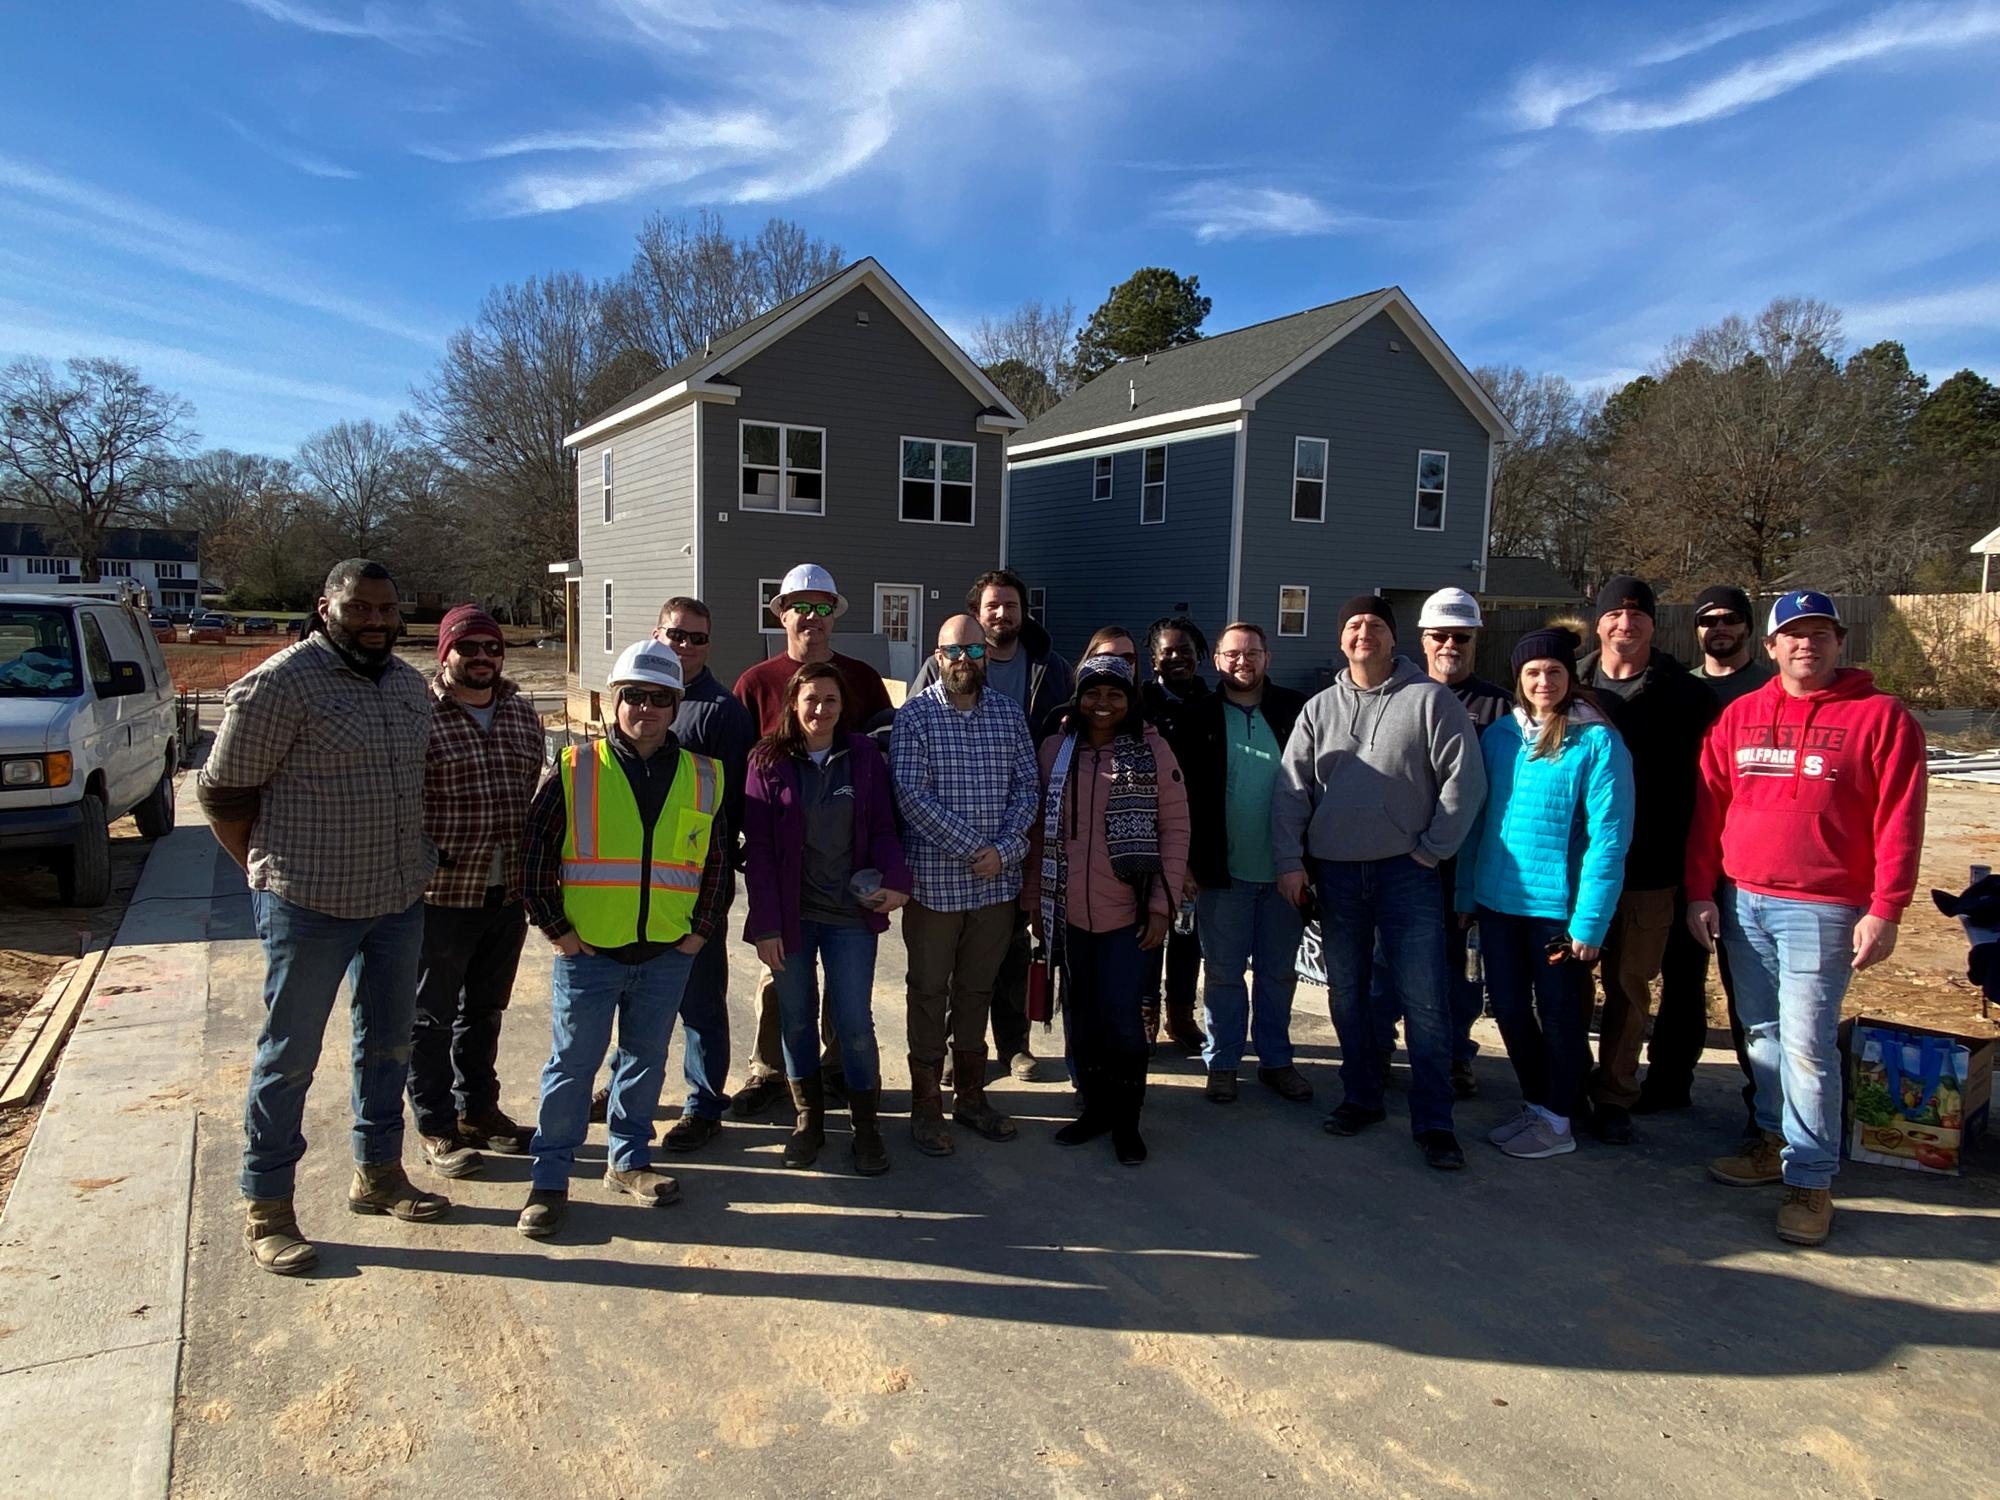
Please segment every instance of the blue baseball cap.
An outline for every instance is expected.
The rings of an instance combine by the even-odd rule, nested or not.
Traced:
[[[1784,594],[1774,601],[1768,617],[1766,636],[1775,635],[1786,625],[1800,620],[1822,618],[1830,620],[1837,626],[1841,625],[1840,615],[1832,598],[1824,593],[1810,590],[1801,590]]]

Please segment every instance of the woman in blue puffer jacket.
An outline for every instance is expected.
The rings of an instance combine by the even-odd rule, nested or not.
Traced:
[[[1591,975],[1621,891],[1624,861],[1632,830],[1634,795],[1630,755],[1617,730],[1575,682],[1576,634],[1560,628],[1530,632],[1512,652],[1516,708],[1482,732],[1489,793],[1458,860],[1456,906],[1462,921],[1476,917],[1490,1000],[1525,1101],[1521,1113],[1488,1136],[1511,1157],[1540,1160],[1576,1149],[1570,1119],[1583,1092],[1590,1065],[1588,1026],[1593,994]]]

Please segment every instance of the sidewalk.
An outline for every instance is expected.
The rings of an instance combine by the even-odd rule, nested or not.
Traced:
[[[489,1157],[486,1176],[446,1184],[452,1218],[421,1227],[346,1213],[347,1020],[337,1011],[309,1108],[298,1211],[323,1255],[318,1276],[292,1281],[257,1273],[242,1248],[234,1173],[262,973],[239,877],[195,828],[161,845],[113,960],[175,981],[92,1000],[0,1237],[0,1487],[7,1495],[350,1496],[1233,1495],[1271,1493],[1664,1496],[1979,1493],[1991,1487],[2000,1368],[2000,1179],[1989,1144],[1964,1182],[1859,1167],[1843,1172],[1836,1236],[1822,1252],[1786,1249],[1769,1232],[1775,1196],[1708,1184],[1700,1165],[1735,1129],[1734,1060],[1710,1054],[1696,1112],[1643,1121],[1637,1146],[1511,1163],[1478,1139],[1518,1098],[1489,1027],[1478,1068],[1484,1095],[1459,1113],[1472,1167],[1456,1177],[1425,1171],[1395,1093],[1390,1124],[1350,1141],[1317,1128],[1338,1093],[1322,990],[1302,986],[1297,1034],[1318,1101],[1288,1106],[1254,1084],[1228,1109],[1201,1099],[1199,1064],[1162,1056],[1146,1113],[1149,1164],[1120,1169],[1106,1147],[1063,1152],[1047,1136],[1071,1112],[1064,1084],[994,1085],[1022,1139],[995,1146],[961,1132],[954,1159],[924,1159],[907,1142],[900,940],[883,940],[876,1002],[892,1173],[865,1181],[847,1171],[845,1121],[835,1112],[823,1172],[786,1172],[777,1160],[788,1121],[736,1122],[694,1158],[662,1157],[684,1188],[680,1205],[650,1211],[603,1193],[601,1128],[580,1161],[566,1237],[531,1243],[511,1227],[526,1190],[525,1160]],[[526,1115],[547,1043],[548,948],[532,935],[502,1047],[505,1104]],[[731,938],[738,1078],[754,995],[751,950]]]

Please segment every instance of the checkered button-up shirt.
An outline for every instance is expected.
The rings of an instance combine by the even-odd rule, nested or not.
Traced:
[[[903,849],[916,881],[912,899],[937,912],[964,911],[1018,898],[1029,833],[1039,802],[1039,777],[1034,747],[1022,709],[1007,695],[985,688],[969,713],[952,708],[940,681],[907,700],[895,717],[891,743],[891,763],[898,804],[906,825]],[[971,861],[981,849],[991,846],[1001,855],[1001,873],[985,878],[972,874]]]
[[[495,691],[490,729],[483,729],[439,676],[431,684],[434,708],[424,781],[424,824],[438,851],[438,867],[424,898],[431,905],[460,908],[482,906],[493,870],[495,849],[502,853],[506,900],[518,900],[521,892],[521,845],[528,807],[544,765],[545,736],[540,719],[512,682],[503,681]]]
[[[203,791],[259,793],[249,840],[248,876],[252,887],[332,917],[376,917],[406,910],[421,897],[436,865],[436,850],[425,833],[423,801],[426,754],[432,727],[432,697],[422,674],[393,658],[378,683],[352,670],[323,636],[317,634],[276,654],[228,689],[224,720],[201,776]]]

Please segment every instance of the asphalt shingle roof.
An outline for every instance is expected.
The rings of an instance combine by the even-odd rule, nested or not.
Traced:
[[[199,532],[191,529],[114,527],[107,530],[99,556],[101,560],[141,560],[197,562],[199,551]],[[0,520],[0,556],[47,557],[74,557],[75,549],[55,530],[33,522]]]
[[[1582,594],[1557,567],[1542,558],[1492,555],[1487,560],[1486,594],[1493,597],[1535,598],[1551,600],[1581,600]]]

